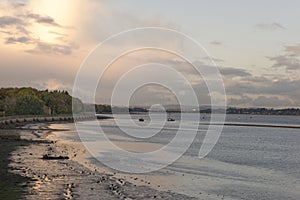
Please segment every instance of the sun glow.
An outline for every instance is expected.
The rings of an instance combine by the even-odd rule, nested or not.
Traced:
[[[38,24],[36,24],[33,28],[33,33],[37,40],[47,42],[56,42],[57,40],[57,35],[53,34],[54,30],[52,27],[48,27],[42,26]]]
[[[51,17],[55,21],[55,25],[47,24],[42,24],[38,23],[34,24],[32,31],[35,37],[41,41],[48,42],[60,42],[64,40],[64,36],[69,35],[70,30],[74,27],[74,19],[73,15],[76,7],[76,0],[72,1],[64,0],[66,1],[52,0],[51,1],[45,0],[31,0],[29,6],[33,13],[38,14],[44,17]]]
[[[30,8],[32,8],[32,11],[39,14],[50,16],[59,24],[63,26],[68,26],[70,27],[74,25],[74,17],[73,19],[76,9],[77,5],[76,2],[78,1],[74,0],[75,1],[67,0],[62,1],[60,0],[50,0],[52,1],[46,0],[34,0],[30,1]]]

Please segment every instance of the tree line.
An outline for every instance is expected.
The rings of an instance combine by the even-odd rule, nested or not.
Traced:
[[[72,96],[66,91],[52,90],[54,91],[44,90],[38,90],[34,88],[28,87],[24,87],[20,88],[0,88],[0,112],[3,115],[44,115],[67,114],[72,114]],[[74,102],[76,106],[76,112],[80,112],[83,108],[83,103],[78,99],[74,98]]]

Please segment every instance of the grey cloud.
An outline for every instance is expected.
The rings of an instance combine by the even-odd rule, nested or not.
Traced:
[[[25,26],[17,26],[16,29],[18,32],[18,33],[22,34],[27,35],[27,36],[31,34],[31,32],[27,30],[27,27]]]
[[[62,33],[61,33],[54,31],[49,31],[49,33],[56,35],[65,37],[69,35]]]
[[[211,60],[215,62],[225,62],[225,60],[217,58],[209,57],[204,57],[203,59],[211,61],[209,60]]]
[[[254,26],[257,28],[263,30],[275,30],[282,29],[286,29],[284,26],[278,23],[274,22],[275,23],[260,23]]]
[[[226,76],[231,78],[234,77],[251,77],[251,73],[244,69],[240,69],[231,67],[220,67],[208,65],[205,64],[200,61],[196,61],[192,63],[192,64],[198,68],[201,72],[205,72],[206,75],[214,75],[216,71],[215,72],[216,67],[220,71],[221,75]],[[190,74],[194,74],[198,71],[195,71],[191,66],[193,65],[190,65],[182,63],[183,64],[177,63],[176,65],[176,61],[174,61],[175,63],[173,64],[183,71]]]
[[[131,97],[131,102],[136,105],[144,105],[163,104],[161,105],[170,104],[177,104],[177,100],[178,100],[174,94],[170,91],[165,88],[164,88],[160,86],[151,85],[140,88],[138,91],[137,89],[136,93]],[[197,98],[200,105],[209,105],[210,103],[210,97],[207,88],[205,84],[203,84],[193,87],[194,90]],[[183,94],[186,98],[190,98],[193,99],[193,97],[188,91],[187,93],[181,94],[182,96]],[[176,95],[180,95],[180,92],[178,90]],[[193,104],[191,100],[191,105]],[[147,96],[146,100],[145,96]]]
[[[249,103],[253,101],[253,99],[247,96],[243,95],[242,96],[233,98],[229,98],[228,101],[228,105],[231,106],[247,106]]]
[[[0,32],[6,34],[8,34],[9,35],[13,33],[9,31],[3,31],[1,30]]]
[[[163,59],[165,60],[161,60],[161,63],[164,63],[168,65],[172,66],[180,72],[189,75],[193,75],[197,74],[197,72],[194,68],[193,66],[197,67],[200,71],[204,73],[208,76],[215,75],[215,71],[216,67],[217,66],[207,65],[200,61],[196,61],[191,64],[182,61]],[[233,77],[250,77],[252,76],[250,72],[249,72],[245,69],[241,69],[230,67],[218,67],[219,70],[221,74],[222,75],[226,77],[232,78]]]
[[[133,95],[130,100],[130,103],[133,105],[147,105],[160,104],[162,105],[168,102],[168,104],[176,104],[176,98],[173,93],[164,88],[160,86],[154,85],[148,85],[137,90]],[[145,96],[147,96],[146,100],[145,97]]]
[[[31,42],[31,38],[29,38],[24,36],[22,37],[10,37],[6,38],[6,42],[4,43],[9,44],[22,43],[26,44]]]
[[[26,18],[21,17],[18,15],[14,15],[12,16],[1,16],[0,18],[0,22],[1,32],[3,35],[7,35],[2,38],[3,39],[5,44],[14,44],[21,43],[26,44],[31,40],[29,34],[31,33],[27,30],[27,26],[30,26],[30,24]],[[18,8],[23,6],[16,2],[9,2],[13,8],[21,12]],[[5,6],[4,8],[1,9],[5,9]]]
[[[12,3],[12,6],[15,8],[23,7],[27,5],[27,4],[22,2],[18,2],[16,3]]]
[[[241,79],[243,80],[234,80],[236,81],[228,80],[225,83],[227,96],[233,98],[228,101],[233,105],[242,105],[247,102],[249,106],[255,106],[278,107],[282,107],[291,106],[300,107],[300,92],[299,88],[300,84],[300,79],[296,80],[285,79],[273,81],[272,79],[267,79],[264,81],[258,82],[254,80],[252,81]],[[247,96],[252,98],[251,100],[247,98],[236,98],[236,96]],[[268,98],[262,98],[266,96]],[[270,102],[269,104],[266,102]]]
[[[27,15],[28,18],[33,19],[38,23],[48,25],[56,26],[60,27],[62,26],[57,23],[57,21],[56,23],[54,19],[48,16],[42,16],[38,14],[31,13]]]
[[[268,57],[267,57],[269,60],[274,62],[275,63],[271,66],[274,68],[285,68],[287,70],[299,70],[300,68],[300,60],[297,58],[293,56],[287,55],[278,55],[280,56]]]
[[[61,55],[71,55],[74,49],[77,49],[77,46],[71,44],[67,45],[56,44],[43,42],[37,42],[36,46],[34,49],[26,50],[27,53],[38,54],[44,54]]]
[[[289,95],[300,94],[299,88],[300,84],[300,80],[290,80],[286,79],[275,81],[267,79],[267,80],[263,82],[247,81],[236,81],[232,84],[228,83],[227,84],[228,87],[226,89],[228,94],[238,95],[247,93],[248,94],[253,94],[257,95],[262,94],[275,95],[273,94],[284,95]]]
[[[224,44],[220,41],[214,40],[216,41],[211,41],[210,44],[213,45],[219,45],[219,46]]]
[[[255,107],[287,107],[295,104],[288,98],[280,98],[276,96],[262,96],[262,95],[255,97],[251,97],[244,95],[240,97],[229,98],[228,103],[231,106],[238,106],[242,107],[246,106]]]
[[[276,96],[269,97],[263,96],[258,96],[258,97],[253,99],[253,103],[252,101],[253,106],[262,107],[260,106],[269,107],[284,107],[288,106],[293,105],[292,101],[286,98],[282,99],[281,99]]]
[[[243,69],[241,69],[226,67],[228,68],[220,68],[220,70],[221,74],[225,76],[236,77],[242,77],[251,76],[251,72],[250,74],[247,70]]]
[[[230,80],[226,80],[225,84],[226,88],[226,93],[229,95],[233,95],[250,94],[257,94],[261,93],[256,86],[252,83],[247,82],[243,82],[236,80],[234,81]]]
[[[271,81],[268,83],[268,87],[262,87],[262,92],[266,93],[269,92],[270,94],[274,94],[291,95],[298,94],[300,95],[299,87],[300,85],[300,80],[294,80],[285,79],[276,81],[275,82]]]
[[[4,28],[5,27],[15,25],[23,25],[25,24],[23,20],[19,18],[8,16],[3,16],[1,17],[0,18],[0,27]]]
[[[249,76],[247,77],[243,77],[244,82],[245,81],[257,83],[263,83],[268,81],[270,80],[263,76]]]

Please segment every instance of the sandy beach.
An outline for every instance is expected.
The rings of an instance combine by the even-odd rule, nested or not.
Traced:
[[[11,174],[18,176],[21,180],[14,184],[16,188],[20,188],[20,195],[16,198],[33,199],[193,199],[184,195],[178,194],[168,191],[157,190],[150,187],[151,183],[144,180],[138,180],[138,178],[132,177],[135,182],[139,181],[141,184],[136,184],[125,177],[123,178],[116,173],[112,173],[96,168],[89,166],[88,162],[82,163],[87,153],[84,148],[71,146],[64,142],[57,140],[55,136],[51,132],[48,127],[49,124],[41,123],[23,125],[24,130],[14,130],[14,136],[27,145],[20,145],[10,153],[11,156],[8,165],[8,169]],[[70,159],[43,159],[43,155],[60,156]],[[9,131],[1,130],[2,140],[8,135],[12,135]],[[8,136],[5,140],[16,140],[12,136]],[[0,192],[5,194],[5,190]]]

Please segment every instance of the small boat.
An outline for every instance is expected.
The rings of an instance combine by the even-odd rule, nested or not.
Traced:
[[[167,121],[174,121],[176,120],[172,118],[168,118]]]
[[[175,119],[173,117],[172,119],[170,115],[172,114],[168,113],[168,116],[167,121],[175,121]]]
[[[141,122],[144,122],[144,119],[143,118],[139,118],[140,123]]]

